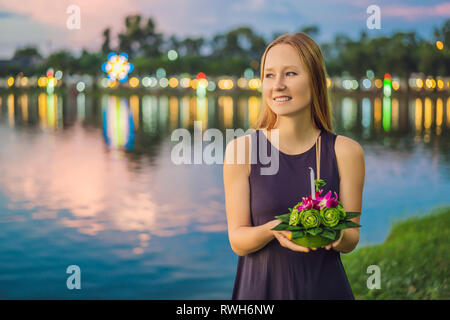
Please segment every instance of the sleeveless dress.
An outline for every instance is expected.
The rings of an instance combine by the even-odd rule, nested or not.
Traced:
[[[281,246],[276,237],[263,248],[245,256],[239,256],[232,298],[234,300],[288,300],[311,299],[353,300],[354,297],[338,252],[333,249],[327,250],[319,247],[316,251],[311,250],[307,253],[297,252]],[[296,155],[288,155],[279,151],[279,164],[278,173],[273,175],[261,175],[261,168],[271,166],[262,164],[257,157],[260,138],[265,140],[269,158],[274,147],[260,129],[251,133],[252,147],[252,156],[251,172],[249,177],[251,222],[253,226],[261,225],[273,220],[274,216],[286,213],[305,196],[309,196],[311,192],[309,167],[313,168],[317,179],[316,156],[315,145],[306,152]],[[326,194],[329,190],[336,191],[339,197],[339,175],[334,146],[337,135],[322,129],[321,134],[321,145],[320,178],[326,181],[322,195]]]

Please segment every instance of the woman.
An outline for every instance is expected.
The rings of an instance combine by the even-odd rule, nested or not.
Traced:
[[[339,240],[323,248],[308,248],[297,245],[290,241],[292,232],[270,230],[281,222],[273,216],[285,213],[305,196],[311,193],[309,166],[317,173],[316,162],[316,141],[320,140],[320,178],[326,181],[323,195],[330,190],[336,192],[346,211],[361,212],[363,187],[365,171],[363,150],[359,144],[350,138],[332,133],[331,113],[327,94],[326,75],[322,54],[316,43],[306,33],[284,34],[268,45],[261,60],[262,97],[263,105],[255,132],[238,138],[230,142],[226,147],[224,170],[224,181],[228,230],[231,248],[239,257],[232,299],[354,299],[339,253],[348,253],[355,249],[359,240],[359,228],[345,229]],[[262,175],[260,170],[265,165],[258,160],[260,141],[268,146],[268,152],[278,154],[278,171],[271,175]],[[237,160],[241,154],[245,154],[245,162]],[[360,223],[360,216],[351,220]]]

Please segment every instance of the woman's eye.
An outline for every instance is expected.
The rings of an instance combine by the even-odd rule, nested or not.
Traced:
[[[269,78],[273,77],[273,74],[269,73],[270,74],[266,74],[266,76],[264,77]],[[296,73],[294,72],[287,72],[286,75],[296,75]]]

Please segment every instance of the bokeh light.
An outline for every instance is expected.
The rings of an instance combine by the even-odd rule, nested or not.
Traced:
[[[436,46],[438,50],[442,50],[444,49],[444,45],[443,42],[438,40],[437,42],[436,40]]]
[[[125,53],[121,53],[118,55],[112,51],[108,56],[108,60],[102,65],[102,70],[107,74],[109,79],[112,81],[118,80],[123,83],[127,81],[128,77],[128,74],[132,72],[134,68],[133,64],[128,61],[128,55]]]
[[[12,87],[14,84],[14,77],[9,77],[7,81],[7,85],[10,87]]]
[[[164,68],[158,68],[156,71],[156,77],[159,79],[165,78],[166,76],[166,72]]]
[[[176,60],[178,57],[178,53],[174,50],[169,50],[167,55],[169,60],[172,61]]]
[[[178,86],[179,82],[177,78],[173,77],[169,79],[169,86],[172,88],[174,88]]]
[[[132,88],[136,88],[139,84],[139,79],[136,77],[132,77],[131,79],[130,77],[129,83]]]
[[[85,89],[85,83],[81,81],[80,81],[76,84],[76,88],[78,92],[83,92]]]

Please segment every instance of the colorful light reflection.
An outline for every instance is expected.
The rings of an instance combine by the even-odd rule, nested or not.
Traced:
[[[103,132],[105,141],[108,146],[116,149],[125,148],[131,151],[134,147],[134,128],[133,116],[126,99],[120,99],[117,97],[109,97],[107,100],[107,105],[103,105]]]
[[[134,70],[134,67],[132,63],[128,62],[128,55],[125,53],[121,53],[118,55],[113,52],[108,54],[107,60],[102,66],[102,70],[107,74],[109,79],[112,81],[118,80],[123,83],[127,81],[128,78],[128,74]]]

